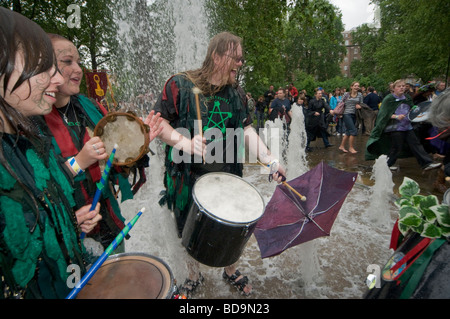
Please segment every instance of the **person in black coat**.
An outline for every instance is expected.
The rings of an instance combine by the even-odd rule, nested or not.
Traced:
[[[310,147],[310,142],[315,140],[317,137],[321,137],[326,148],[334,146],[328,142],[327,123],[325,117],[326,110],[333,115],[334,111],[330,107],[326,101],[322,97],[322,90],[316,90],[314,97],[309,102],[306,112],[305,124],[307,136],[307,142],[306,151],[310,152],[312,150]]]

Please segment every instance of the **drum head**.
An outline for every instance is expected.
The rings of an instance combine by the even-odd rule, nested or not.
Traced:
[[[199,209],[215,217],[227,222],[246,224],[258,220],[264,212],[265,205],[262,197],[258,190],[252,185],[243,179],[235,175],[226,173],[209,173],[200,177],[195,183],[192,191],[194,199],[198,205]]]
[[[116,143],[118,146],[114,159],[114,165],[123,166],[130,166],[147,153],[149,152],[149,128],[137,117],[131,113],[123,113],[118,112],[114,113],[110,113],[101,119],[97,124],[94,130],[94,135],[99,136],[105,145],[106,153],[110,155]]]
[[[157,258],[149,255],[141,254],[125,254],[112,255],[104,263],[82,290],[78,294],[77,299],[163,299],[170,298],[173,288],[173,279],[171,271],[165,263]]]

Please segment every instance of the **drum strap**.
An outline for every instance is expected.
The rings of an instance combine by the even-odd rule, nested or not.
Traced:
[[[425,272],[432,258],[435,253],[446,241],[445,239],[435,239],[425,250],[417,259],[414,263],[400,278],[401,283],[405,286],[400,297],[402,299],[408,299],[412,296]]]

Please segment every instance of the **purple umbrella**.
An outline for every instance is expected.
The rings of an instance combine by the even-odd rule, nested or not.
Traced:
[[[329,236],[331,228],[344,201],[351,190],[356,180],[357,173],[347,172],[333,168],[323,162],[308,172],[288,182],[290,186],[308,199],[304,202],[287,187],[281,184],[277,186],[275,191],[265,210],[263,217],[258,221],[254,234],[258,242],[262,258],[278,255],[289,248],[322,236]]]

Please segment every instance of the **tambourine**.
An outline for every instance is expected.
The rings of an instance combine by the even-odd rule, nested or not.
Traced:
[[[120,112],[114,112],[108,114],[98,122],[94,130],[94,136],[100,137],[104,144],[107,154],[111,153],[115,144],[118,145],[114,159],[114,165],[121,166],[131,166],[151,150],[149,148],[150,139],[149,137],[150,127],[146,124],[132,112],[128,112],[124,113]]]

